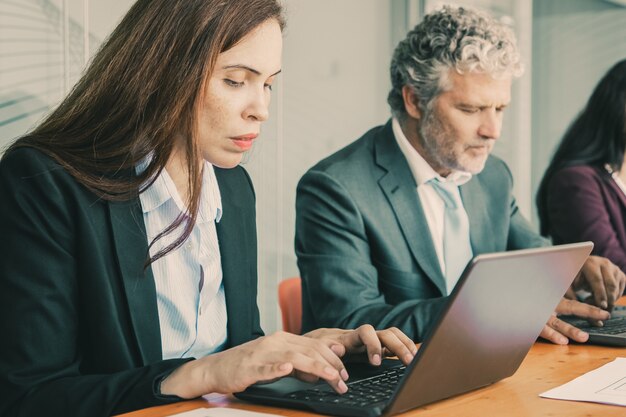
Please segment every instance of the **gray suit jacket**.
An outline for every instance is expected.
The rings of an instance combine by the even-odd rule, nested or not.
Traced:
[[[390,122],[367,132],[363,137],[314,166],[301,179],[297,189],[296,246],[298,264],[303,281],[303,331],[323,327],[351,328],[368,323],[377,328],[398,327],[416,341],[421,340],[445,303],[445,283],[410,168],[394,138]],[[469,218],[471,243],[474,255],[507,250],[543,246],[548,244],[521,215],[512,192],[512,177],[505,163],[496,157],[489,157],[484,170],[459,189]]]

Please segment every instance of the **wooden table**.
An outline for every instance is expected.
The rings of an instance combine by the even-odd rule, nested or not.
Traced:
[[[626,408],[622,407],[591,403],[564,401],[540,398],[538,394],[567,382],[620,356],[626,357],[626,349],[579,345],[560,346],[539,342],[534,345],[518,370],[513,376],[490,386],[416,409],[402,415],[407,416],[511,416],[583,416],[622,417],[626,416]],[[122,415],[126,417],[156,417],[165,416],[202,407],[228,407],[295,417],[314,415],[307,412],[254,405],[238,400],[231,396],[212,396],[210,400],[202,399],[146,409]]]

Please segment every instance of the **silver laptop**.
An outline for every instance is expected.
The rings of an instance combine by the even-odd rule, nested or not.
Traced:
[[[347,394],[338,395],[324,382],[313,384],[286,377],[271,384],[257,384],[235,395],[239,398],[263,404],[305,409],[320,413],[345,416],[375,416],[395,414],[491,384],[511,375],[516,371],[548,319],[592,250],[593,243],[587,242],[543,248],[479,255],[469,263],[442,312],[410,365],[405,368],[399,361],[387,360],[379,367],[362,364],[350,364],[346,367],[350,375]]]

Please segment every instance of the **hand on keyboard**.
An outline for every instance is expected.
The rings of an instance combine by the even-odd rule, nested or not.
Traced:
[[[589,335],[580,329],[558,318],[557,315],[573,315],[593,321],[598,325],[602,325],[602,321],[606,320],[611,316],[608,312],[597,307],[577,301],[563,298],[557,307],[555,313],[549,319],[541,333],[540,336],[556,344],[567,344],[569,339],[582,343],[588,340]]]
[[[329,346],[338,356],[366,354],[369,362],[374,365],[380,365],[381,361],[384,356],[397,356],[405,365],[410,363],[417,351],[415,344],[408,336],[395,327],[377,331],[370,325],[363,325],[355,330],[329,329],[319,329],[305,334],[305,336],[314,338],[325,341]]]

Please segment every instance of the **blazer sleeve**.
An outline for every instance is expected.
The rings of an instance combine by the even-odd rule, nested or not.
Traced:
[[[394,305],[388,302],[379,287],[379,273],[371,260],[369,239],[364,221],[348,190],[326,173],[313,170],[304,175],[298,186],[296,201],[296,250],[298,265],[303,281],[303,330],[310,330],[317,327],[330,327],[353,328],[363,324],[370,324],[379,329],[396,326],[416,341],[423,339],[429,327],[445,304],[445,297],[404,301]]]
[[[0,331],[3,341],[0,346],[0,416],[50,415],[55,416],[106,416],[180,400],[176,397],[161,397],[156,394],[155,385],[160,378],[171,372],[187,360],[168,360],[107,374],[86,374],[81,368],[81,353],[86,337],[79,335],[80,312],[79,281],[77,276],[75,259],[78,247],[89,243],[76,241],[77,224],[73,215],[81,207],[75,207],[70,188],[78,186],[69,175],[39,154],[30,150],[19,150],[11,155],[6,155],[0,164],[0,293]]]
[[[521,212],[513,194],[513,178],[510,170],[504,161],[497,159],[501,167],[501,171],[499,175],[499,181],[506,180],[506,185],[502,185],[497,188],[502,190],[507,193],[507,197],[503,197],[503,200],[508,197],[510,216],[506,250],[513,250],[551,246],[551,241],[541,236]]]
[[[572,169],[563,169],[555,173],[548,186],[547,201],[550,231],[555,241],[566,243],[590,240],[594,243],[594,254],[608,258],[626,272],[626,249],[620,242],[611,222],[611,214],[607,208],[603,194],[603,186],[599,177],[590,169],[570,168]]]

